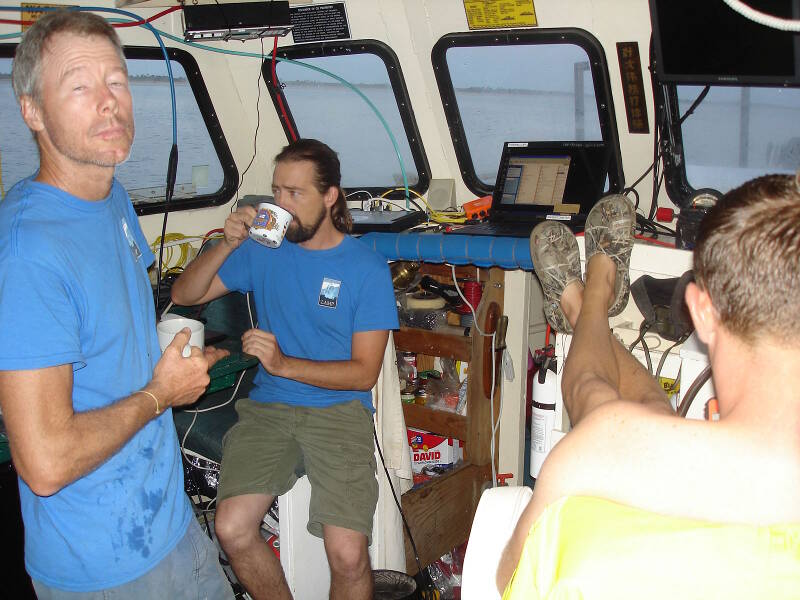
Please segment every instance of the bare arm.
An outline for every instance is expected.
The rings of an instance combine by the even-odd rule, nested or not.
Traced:
[[[8,432],[12,456],[17,472],[35,493],[43,496],[52,495],[68,484],[94,469],[116,452],[140,429],[156,415],[155,401],[148,394],[136,392],[104,408],[76,413],[72,401],[73,376],[70,364],[34,370],[0,371],[0,405]],[[143,388],[158,398],[160,409],[193,403],[204,391],[209,381],[208,367],[226,353],[209,348],[206,354],[193,347],[191,357],[183,358],[180,351],[189,341],[189,330],[185,329],[177,335],[155,367],[152,380]]]
[[[229,255],[247,239],[249,229],[256,215],[256,210],[250,206],[245,206],[232,213],[226,220],[224,228],[224,238],[217,244],[210,246],[188,264],[185,270],[174,283],[171,289],[171,298],[175,304],[188,306],[206,303],[224,295],[229,291],[218,276],[217,272]]]
[[[264,367],[271,374],[328,389],[341,390],[369,390],[374,386],[380,371],[388,338],[388,330],[378,330],[353,333],[350,360],[338,361],[315,361],[287,356],[283,354],[273,334],[257,329],[252,329],[244,333],[242,339],[244,352],[257,356]]]

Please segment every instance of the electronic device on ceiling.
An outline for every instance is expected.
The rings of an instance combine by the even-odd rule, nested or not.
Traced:
[[[286,36],[292,29],[288,0],[273,0],[269,1],[239,2],[217,2],[210,4],[185,4],[182,10],[185,30],[184,36],[186,41],[233,40],[244,40],[278,36]]]
[[[754,22],[730,8],[721,0],[650,0],[655,70],[659,81],[666,83],[705,85],[800,85],[800,33],[779,30]],[[748,0],[747,5],[760,12],[784,19],[800,19],[800,0]]]

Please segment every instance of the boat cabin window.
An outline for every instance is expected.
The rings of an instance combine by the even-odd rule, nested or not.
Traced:
[[[672,84],[666,88],[668,133],[665,159],[668,195],[677,205],[684,205],[699,189],[710,188],[724,193],[748,180],[765,173],[793,173],[800,162],[800,88],[710,85],[706,94],[704,86]],[[686,113],[699,98],[693,112]]]
[[[382,42],[371,40],[283,47],[278,50],[275,68],[276,82],[273,82],[272,65],[268,58],[264,65],[263,72],[288,139],[299,137],[320,139],[337,151],[341,164],[343,185],[348,191],[361,190],[378,193],[388,188],[408,186],[421,194],[426,190],[429,182],[429,171],[398,60],[393,51]]]
[[[432,52],[432,61],[461,170],[466,184],[476,195],[488,194],[495,184],[501,151],[505,141],[604,141],[613,151],[614,158],[606,189],[620,190],[622,181],[618,139],[605,57],[599,42],[587,32],[576,29],[552,29],[531,31],[459,33],[445,36],[438,41]]]
[[[184,51],[170,47],[169,52],[175,87],[177,114],[177,139],[179,156],[175,189],[169,209],[173,211],[220,204],[228,200],[236,189],[237,171],[194,58]],[[117,167],[115,175],[128,191],[138,214],[164,213],[167,165],[172,143],[172,118],[169,79],[162,53],[159,49],[127,47],[125,51],[128,65],[136,128],[135,140],[128,160]],[[10,77],[14,45],[0,45],[0,120],[3,124],[3,134],[0,138],[0,195],[4,195],[15,182],[34,173],[39,164],[36,143],[21,117],[13,91]]]

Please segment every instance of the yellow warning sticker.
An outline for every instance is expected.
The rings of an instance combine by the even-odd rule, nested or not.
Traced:
[[[537,22],[533,0],[464,0],[464,5],[469,29],[532,27],[537,26]]]
[[[36,8],[49,7],[57,7],[68,8],[67,5],[41,3],[24,3],[24,2],[19,5],[24,9],[21,12],[21,20],[23,21],[22,30],[23,32],[33,24],[39,18],[44,15],[46,11],[38,10]]]
[[[680,382],[676,382],[674,378],[663,377],[659,377],[658,380],[659,384],[665,392],[670,395],[680,392]]]

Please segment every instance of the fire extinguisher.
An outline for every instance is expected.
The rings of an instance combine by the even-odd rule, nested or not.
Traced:
[[[531,477],[537,478],[543,463],[552,447],[552,433],[555,423],[555,412],[557,387],[556,380],[556,360],[553,346],[549,345],[544,348],[535,351],[534,362],[539,367],[537,376],[533,381],[531,398],[532,402],[531,425],[530,470]]]

